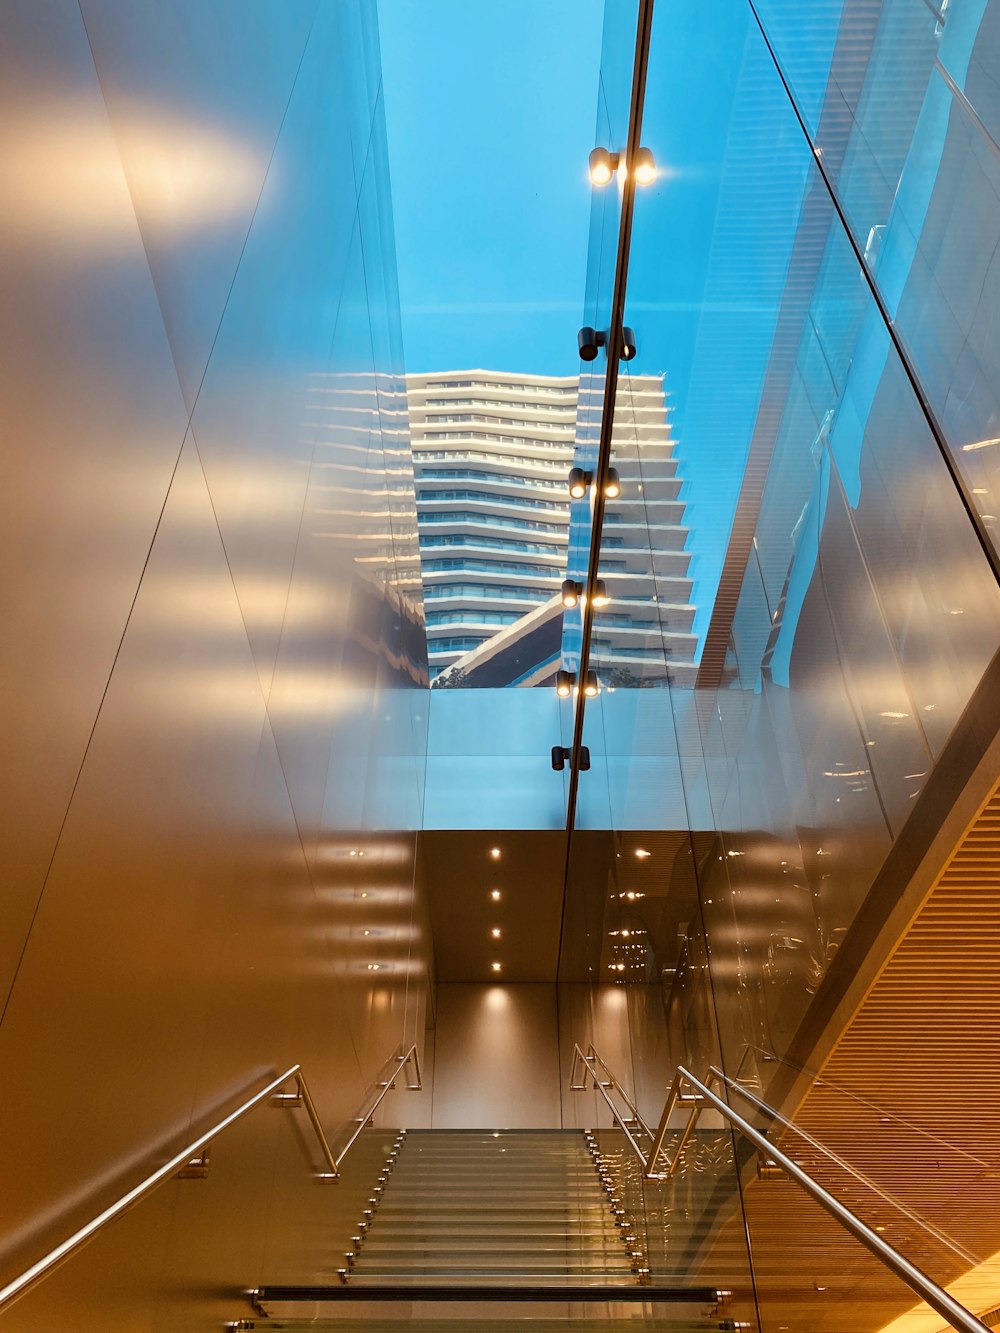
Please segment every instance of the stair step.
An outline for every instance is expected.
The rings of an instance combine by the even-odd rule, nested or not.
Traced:
[[[441,1190],[430,1196],[432,1208],[443,1208],[453,1204],[462,1207],[481,1206],[492,1201],[498,1204],[520,1199],[525,1200],[525,1211],[539,1207],[564,1205],[568,1207],[584,1206],[607,1202],[611,1197],[602,1185],[585,1192],[574,1191],[568,1192],[549,1189],[527,1192],[514,1189],[500,1189],[486,1186],[478,1191]],[[393,1197],[398,1198],[403,1206],[411,1207],[419,1203],[426,1208],[427,1195],[412,1189],[398,1191],[390,1181],[382,1190],[382,1204],[387,1205]]]
[[[553,1270],[526,1269],[513,1272],[487,1269],[469,1270],[435,1269],[431,1275],[423,1270],[412,1271],[396,1269],[369,1274],[354,1273],[349,1276],[345,1289],[362,1288],[377,1288],[389,1285],[408,1286],[426,1286],[428,1277],[432,1275],[435,1285],[468,1286],[473,1288],[481,1284],[519,1288],[530,1286],[558,1288],[566,1285],[600,1287],[613,1283],[620,1283],[625,1276],[632,1280],[631,1285],[639,1286],[638,1279],[629,1269],[607,1268],[603,1270],[575,1271],[568,1275],[563,1269]],[[567,1275],[573,1280],[567,1284]]]
[[[427,1236],[440,1243],[446,1243],[450,1240],[465,1241],[480,1239],[484,1242],[502,1243],[511,1240],[538,1242],[549,1240],[569,1238],[576,1240],[589,1238],[620,1237],[623,1231],[610,1221],[605,1227],[593,1226],[588,1230],[556,1228],[526,1230],[522,1228],[497,1231],[490,1223],[478,1228],[435,1224],[433,1220],[416,1226],[401,1227],[391,1223],[385,1223],[380,1219],[377,1226],[370,1229],[365,1245],[373,1244],[378,1238],[404,1236],[409,1239]]]
[[[342,1247],[352,1252],[334,1263],[349,1290],[376,1293],[398,1288],[408,1291],[449,1284],[471,1294],[478,1289],[558,1291],[607,1287],[630,1291],[640,1284],[640,1245],[628,1228],[615,1221],[622,1215],[600,1175],[587,1140],[582,1131],[411,1131],[403,1137],[384,1174],[360,1242]]]
[[[432,1273],[437,1277],[442,1277],[449,1272],[516,1273],[528,1274],[541,1272],[555,1274],[572,1272],[631,1271],[631,1259],[622,1250],[618,1256],[602,1254],[591,1257],[567,1256],[560,1255],[552,1258],[534,1257],[526,1251],[522,1262],[517,1262],[517,1255],[498,1255],[495,1261],[479,1252],[464,1256],[452,1253],[432,1255],[428,1258],[419,1255],[401,1256],[374,1256],[356,1263],[351,1271],[354,1275],[368,1277],[396,1272]]]
[[[417,1242],[406,1244],[395,1242],[380,1242],[374,1237],[364,1243],[358,1262],[366,1264],[375,1257],[382,1258],[388,1255],[421,1254],[454,1257],[502,1255],[506,1258],[515,1255],[560,1254],[585,1250],[593,1254],[609,1254],[617,1258],[623,1253],[620,1240],[615,1246],[602,1244],[578,1245],[576,1237],[567,1237],[564,1244],[539,1245],[535,1244],[516,1244],[444,1246],[435,1243]]]
[[[514,1214],[528,1219],[545,1216],[554,1217],[592,1212],[600,1213],[610,1211],[611,1203],[608,1197],[583,1203],[552,1197],[526,1205],[514,1199],[494,1199],[481,1197],[467,1202],[453,1199],[444,1200],[432,1210],[435,1216],[482,1214],[485,1204],[489,1205],[489,1214]],[[404,1201],[394,1203],[388,1196],[377,1208],[378,1217],[395,1216],[427,1216],[428,1208],[415,1200],[411,1203]]]

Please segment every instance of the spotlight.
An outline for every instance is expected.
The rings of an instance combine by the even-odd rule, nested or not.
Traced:
[[[590,152],[589,159],[589,174],[591,182],[595,185],[602,186],[610,182],[618,166],[619,155],[598,146]]]
[[[561,598],[563,606],[570,609],[577,606],[582,592],[580,583],[571,579],[567,579],[562,582]]]
[[[623,339],[620,359],[627,361],[634,359],[636,352],[636,340],[634,330],[627,326],[623,326]]]
[[[585,496],[592,480],[592,473],[578,467],[573,467],[570,471],[568,480],[570,497],[579,500]]]
[[[605,498],[612,499],[618,498],[621,494],[621,485],[619,473],[614,466],[608,468],[607,478],[605,486]]]
[[[584,326],[578,332],[578,345],[580,358],[585,361],[592,361],[597,357],[599,348],[606,345],[606,332],[597,330],[590,326]]]
[[[632,175],[637,185],[643,186],[651,184],[657,178],[657,171],[654,158],[649,148],[641,147],[636,150],[632,163]]]
[[[558,670],[556,677],[556,692],[558,697],[565,698],[570,696],[576,683],[576,676],[575,672],[564,670]]]
[[[500,889],[495,888],[491,891],[490,896],[492,901],[500,901],[502,894]]]
[[[502,965],[499,961],[495,961],[491,963],[491,971],[498,973],[502,970]]]
[[[570,761],[572,756],[572,751],[571,747],[554,746],[551,750],[551,765],[553,770],[561,772]],[[589,747],[582,745],[580,751],[579,772],[590,771],[591,763]]]
[[[611,599],[608,594],[605,581],[599,578],[595,580],[593,595],[591,599],[593,607],[600,607],[608,605]]]
[[[600,691],[599,683],[596,671],[592,670],[587,671],[584,692],[587,697],[596,697]]]
[[[502,853],[500,847],[493,847],[490,851],[490,857],[495,860],[500,859]]]

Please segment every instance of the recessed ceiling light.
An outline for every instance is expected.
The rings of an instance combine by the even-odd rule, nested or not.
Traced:
[[[647,859],[653,854],[645,848],[635,848],[634,855],[640,859]]]
[[[500,889],[493,888],[490,894],[491,899],[495,902],[500,901],[502,896]]]
[[[495,860],[500,859],[501,855],[501,849],[498,847],[493,847],[490,852],[491,858]]]
[[[496,939],[500,938],[502,933],[501,928],[497,927],[492,927],[490,933],[492,938]]]
[[[495,961],[491,963],[491,970],[495,972],[500,972],[502,968],[502,963]]]

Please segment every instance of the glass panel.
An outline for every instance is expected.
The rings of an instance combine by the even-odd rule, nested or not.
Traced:
[[[996,580],[749,8],[726,26],[695,3],[656,12],[644,135],[662,168],[656,186],[638,196],[627,306],[639,353],[623,375],[612,460],[628,483],[604,525],[600,570],[610,585],[629,559],[627,596],[649,587],[657,599],[615,601],[595,619],[594,665],[600,665],[602,695],[588,707],[585,740],[600,764],[582,778],[563,960],[591,978],[590,1007],[577,1021],[654,1123],[678,1062],[702,1076],[713,1063],[755,1088],[775,1108],[836,1143],[836,1160],[784,1133],[819,1179],[943,1283],[980,1268],[991,1244],[974,1245],[930,1173],[906,1173],[915,1135],[941,1138],[939,1167],[961,1192],[970,1180],[969,1146],[911,1091],[905,1104],[917,1121],[903,1134],[891,1087],[874,1094],[878,1064],[845,1054],[841,1088],[871,1110],[832,1109],[824,1078],[837,1033],[891,944],[874,933],[913,869],[889,860],[942,817],[933,793],[956,760],[956,728],[979,690],[1000,639],[1000,599]],[[623,1132],[596,1120],[654,1269],[683,1261],[735,1291],[734,1318],[757,1319],[744,1246],[749,1231],[762,1324],[795,1332],[878,1328],[917,1304],[915,1297],[790,1182],[774,1179],[722,1124],[701,1123],[674,1182],[645,1184]],[[925,47],[940,22],[919,0],[867,7],[775,4],[764,15],[818,136],[824,165],[842,185],[853,231],[883,286],[893,271],[909,187],[932,160],[931,191],[940,203],[952,158],[930,155],[922,124],[946,80]],[[943,418],[954,381],[948,311],[938,318],[930,296],[985,289],[977,264],[994,252],[997,209],[978,227],[979,192],[963,196],[966,227],[912,228],[903,281],[890,307],[935,413]],[[643,897],[615,916],[621,891],[641,892],[633,856],[638,849],[676,915],[662,931]],[[951,88],[947,134],[967,134],[954,159],[989,175],[994,158],[961,127],[970,119]],[[880,1053],[910,1044],[904,1011],[887,1002]],[[627,997],[614,1024],[600,998],[610,970]],[[593,838],[607,820],[614,832],[596,892]],[[912,98],[907,74],[923,60],[932,91]],[[641,430],[643,393],[658,393],[656,429]],[[882,136],[867,159],[853,121]],[[677,820],[658,826],[644,816],[656,801]],[[882,198],[888,223],[879,233],[871,201]],[[619,675],[629,646],[642,669]],[[918,275],[933,258],[936,276],[919,288]],[[685,596],[666,601],[669,574]]]
[[[997,340],[992,329],[997,302],[1000,180],[1000,119],[995,76],[995,7],[980,0],[954,5],[928,0],[897,0],[867,8],[836,3],[802,6],[779,0],[762,0],[760,9],[765,28],[799,103],[827,174],[837,192],[855,240],[873,276],[989,538],[996,545],[1000,416]]]

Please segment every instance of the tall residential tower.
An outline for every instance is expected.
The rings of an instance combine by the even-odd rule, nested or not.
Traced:
[[[468,684],[541,684],[550,678],[562,656],[572,658],[576,641],[573,617],[562,631],[560,588],[566,574],[571,518],[566,476],[588,435],[590,418],[601,419],[594,377],[556,377],[474,370],[408,375],[408,397],[431,676]],[[691,683],[695,650],[683,511],[662,377],[634,376],[622,387],[615,416],[615,455],[623,481],[623,495],[608,507],[602,566],[611,600],[595,619],[594,663],[614,683]],[[572,521],[586,527],[587,512],[579,506]],[[658,535],[653,554],[649,528]]]

